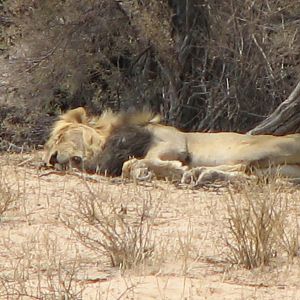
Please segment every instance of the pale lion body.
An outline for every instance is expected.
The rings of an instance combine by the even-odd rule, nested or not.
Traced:
[[[158,178],[181,179],[185,180],[197,174],[196,180],[214,180],[218,178],[230,180],[246,173],[275,172],[286,177],[296,178],[300,177],[300,134],[294,134],[283,136],[262,135],[256,136],[227,132],[221,133],[188,133],[182,132],[173,127],[159,124],[159,119],[148,113],[126,115],[107,112],[98,118],[87,118],[84,108],[79,108],[68,112],[55,124],[51,135],[45,147],[46,152],[44,158],[45,163],[60,166],[68,164],[91,171],[95,171],[102,167],[102,174],[105,169],[110,176],[110,166],[112,162],[121,164],[124,176],[132,176],[139,179],[146,178],[150,173]],[[118,153],[123,151],[124,155],[120,157]],[[111,175],[119,175],[119,171]],[[141,137],[147,136],[142,142]],[[101,161],[105,155],[105,162]]]

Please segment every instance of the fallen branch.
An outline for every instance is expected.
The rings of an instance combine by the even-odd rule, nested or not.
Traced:
[[[255,135],[260,134],[267,134],[282,135],[292,133],[300,132],[300,80],[295,88],[286,100],[280,104],[276,110],[268,117],[262,122],[254,128],[247,133],[249,134]]]

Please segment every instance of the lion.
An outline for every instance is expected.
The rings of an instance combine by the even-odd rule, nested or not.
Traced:
[[[109,175],[116,176],[121,174],[123,162],[127,160],[131,157],[141,158],[145,156],[152,136],[143,125],[159,122],[158,117],[147,111],[136,114],[126,114],[122,113],[116,114],[110,111],[106,111],[99,117],[88,117],[84,108],[80,107],[69,111],[61,116],[55,123],[44,148],[45,152],[43,158],[46,165],[49,165],[61,170],[71,167],[82,169],[88,172],[92,172],[104,170]],[[107,147],[113,148],[108,152]],[[116,135],[117,131],[122,137]],[[123,138],[126,134],[126,139]]]
[[[231,181],[252,174],[277,174],[284,177],[293,178],[300,178],[300,134],[291,134],[283,136],[263,135],[250,135],[231,132],[208,133],[198,132],[183,132],[174,127],[161,124],[159,116],[155,115],[148,111],[136,113],[114,113],[106,110],[100,117],[88,117],[84,108],[80,107],[64,113],[54,125],[45,147],[44,163],[57,169],[76,168],[91,173],[105,174],[109,176],[117,176],[132,177],[139,180],[144,180],[154,177],[177,181],[188,182],[195,181],[198,185],[208,181],[223,180]]]

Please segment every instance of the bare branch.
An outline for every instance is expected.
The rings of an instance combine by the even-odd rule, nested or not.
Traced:
[[[300,125],[300,80],[295,88],[287,99],[283,102],[279,106],[272,114],[261,123],[252,130],[247,133],[251,134],[270,134],[281,135],[291,133],[298,132]]]

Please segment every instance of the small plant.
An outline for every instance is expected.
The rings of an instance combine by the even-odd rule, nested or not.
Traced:
[[[193,242],[194,234],[192,225],[190,219],[187,225],[187,228],[183,236],[181,236],[178,231],[179,252],[183,259],[183,262],[182,271],[185,276],[188,272],[189,267],[188,262],[190,259],[192,255],[193,250]]]
[[[3,176],[0,171],[0,220],[4,213],[9,210],[16,201],[18,197],[18,195],[13,191],[9,185],[5,180]]]
[[[225,239],[230,251],[229,258],[230,263],[240,264],[249,269],[269,264],[272,257],[276,255],[279,249],[282,248],[291,256],[297,246],[296,240],[287,235],[286,222],[287,221],[288,201],[287,194],[282,193],[280,189],[276,189],[273,183],[267,185],[257,186],[250,188],[246,187],[242,194],[234,194],[229,190],[228,198],[226,200],[228,219],[229,237]]]
[[[84,245],[105,256],[109,259],[111,266],[126,269],[131,268],[141,263],[152,255],[154,248],[154,244],[152,238],[152,227],[153,219],[156,215],[155,208],[152,208],[151,198],[141,199],[133,202],[138,204],[129,203],[125,205],[120,201],[102,193],[97,192],[97,196],[90,188],[88,194],[78,196],[78,206],[75,212],[75,217],[67,216],[63,220],[64,224],[77,236]]]

